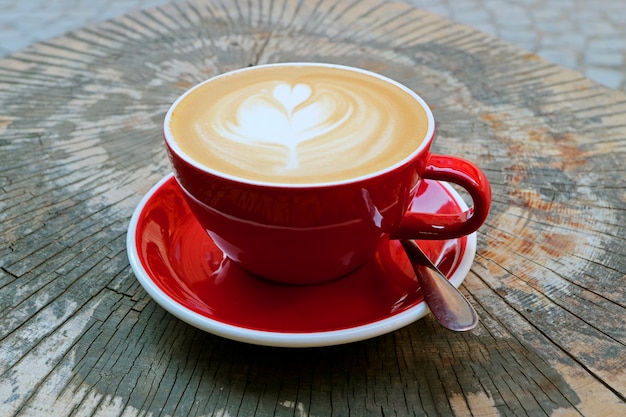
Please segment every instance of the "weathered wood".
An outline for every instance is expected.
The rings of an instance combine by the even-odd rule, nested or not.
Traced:
[[[308,416],[470,415],[479,416],[609,416],[626,415],[626,274],[626,97],[484,34],[403,5],[372,1],[200,0],[136,13],[41,43],[0,61],[0,415],[111,416],[142,415],[195,416],[273,415]],[[244,345],[204,333],[179,321],[154,303],[134,279],[125,254],[125,235],[129,217],[142,195],[169,170],[159,128],[168,104],[190,86],[225,70],[263,63],[294,60],[333,62],[366,68],[395,78],[418,92],[432,105],[438,124],[436,151],[467,156],[485,169],[494,187],[492,216],[480,231],[477,259],[462,289],[478,310],[482,323],[471,333],[457,334],[443,330],[428,317],[396,332],[367,341],[328,348],[292,350]]]

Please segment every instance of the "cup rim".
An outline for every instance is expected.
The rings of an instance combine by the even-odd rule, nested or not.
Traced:
[[[378,177],[395,170],[407,164],[429,147],[434,137],[435,129],[435,120],[430,108],[424,99],[415,92],[399,82],[378,73],[360,68],[337,64],[310,62],[281,62],[241,68],[219,74],[193,86],[186,91],[173,102],[166,113],[163,124],[163,132],[166,143],[171,152],[188,164],[200,171],[234,182],[258,186],[289,188],[314,188],[336,186],[351,184]],[[170,128],[170,123],[173,112],[178,105],[192,92],[215,79],[241,72],[245,72],[261,68],[283,66],[302,66],[332,68],[361,73],[376,78],[393,85],[408,93],[424,110],[428,124],[426,132],[419,146],[403,159],[392,165],[364,175],[340,180],[310,183],[292,183],[254,180],[225,173],[200,163],[182,150],[175,140]]]

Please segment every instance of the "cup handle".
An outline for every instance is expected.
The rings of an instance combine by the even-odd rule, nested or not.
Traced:
[[[390,234],[392,239],[453,239],[473,233],[484,223],[489,213],[491,202],[491,188],[485,174],[475,165],[470,162],[460,158],[448,155],[430,154],[422,178],[449,182],[457,184],[466,189],[473,201],[473,206],[461,213],[455,214],[439,214],[407,212],[402,220],[399,228]]]

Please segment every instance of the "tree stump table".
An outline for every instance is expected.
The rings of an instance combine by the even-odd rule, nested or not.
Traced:
[[[194,0],[131,14],[40,43],[0,60],[0,416],[14,416],[606,416],[626,415],[626,96],[477,31],[402,4],[368,1],[310,0]],[[479,230],[477,256],[461,289],[477,309],[481,322],[472,332],[454,333],[443,329],[429,316],[383,336],[344,345],[297,349],[258,346],[233,341],[198,330],[171,315],[148,296],[133,275],[126,253],[126,233],[131,215],[144,194],[170,170],[161,135],[162,120],[169,105],[187,88],[216,74],[236,68],[279,61],[320,61],[360,67],[397,79],[424,97],[432,106],[439,127],[434,151],[467,157],[485,170],[493,186],[493,208],[487,223]]]

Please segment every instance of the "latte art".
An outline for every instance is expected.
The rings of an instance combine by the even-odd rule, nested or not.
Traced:
[[[284,147],[288,151],[281,166],[274,166],[276,170],[296,170],[300,168],[299,145],[309,140],[323,137],[340,128],[349,121],[355,107],[351,102],[341,103],[341,97],[322,94],[312,97],[312,88],[306,84],[289,85],[285,83],[279,83],[267,94],[270,87],[239,102],[237,97],[225,97],[220,103],[215,115],[207,120],[211,122],[210,131],[204,123],[197,125],[196,132],[205,142],[209,142],[213,133],[223,138],[253,147],[274,146]],[[236,112],[236,120],[229,120],[227,116],[232,110]],[[229,102],[228,98],[233,98],[236,102]],[[239,164],[245,164],[246,160],[241,160]]]
[[[409,93],[397,86],[365,74],[333,68],[298,67],[294,65],[259,68],[215,78],[187,95],[176,107],[171,119],[170,126],[177,143],[183,151],[202,164],[219,172],[251,180],[278,183],[316,183],[343,180],[378,171],[399,162],[416,149],[423,140],[427,127],[427,120],[423,110]]]

